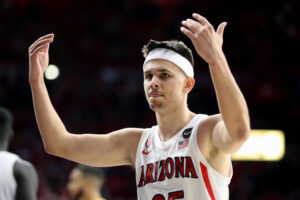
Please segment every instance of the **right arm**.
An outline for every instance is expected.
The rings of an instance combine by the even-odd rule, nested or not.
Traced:
[[[106,135],[84,134],[72,134],[67,131],[63,123],[54,108],[50,100],[44,81],[43,75],[49,63],[49,45],[53,42],[54,36],[52,33],[39,39],[29,47],[29,80],[31,88],[36,119],[46,152],[50,154],[65,158],[77,162],[89,165],[98,166],[133,165],[135,160],[135,152],[143,129],[130,128],[119,130]]]
[[[15,199],[18,200],[36,200],[37,198],[38,184],[38,177],[35,169],[32,164],[27,161],[20,159],[22,160],[18,160],[15,162],[13,170],[15,179],[17,184],[16,195]]]

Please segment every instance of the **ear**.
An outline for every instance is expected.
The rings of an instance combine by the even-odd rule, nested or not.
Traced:
[[[185,85],[184,92],[189,93],[193,88],[195,83],[195,79],[192,77],[188,77],[185,82]]]

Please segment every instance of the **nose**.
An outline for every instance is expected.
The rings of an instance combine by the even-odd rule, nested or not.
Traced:
[[[150,84],[151,89],[155,89],[159,88],[159,79],[155,76],[153,76],[153,77]]]

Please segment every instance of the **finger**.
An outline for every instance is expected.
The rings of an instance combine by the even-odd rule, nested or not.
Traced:
[[[207,19],[199,14],[195,13],[194,12],[192,16],[195,18],[193,19],[195,19],[203,25],[211,25]]]
[[[45,39],[47,40],[40,41],[35,44],[35,46],[34,46],[29,50],[29,54],[32,54],[35,50],[41,46],[46,45],[44,44],[49,44],[53,42],[53,39]]]
[[[217,34],[221,37],[223,38],[223,36],[224,30],[227,24],[227,22],[223,22],[218,26],[217,30]]]
[[[29,48],[29,49],[33,47],[35,44],[41,40],[43,40],[49,38],[54,38],[54,34],[52,33],[50,34],[48,34],[37,39]]]
[[[187,20],[182,21],[182,25],[183,25],[187,28],[194,33],[196,33],[200,32],[201,26],[202,26],[199,22],[195,22],[197,21],[191,19],[187,19]]]
[[[188,29],[184,27],[181,27],[180,29],[182,33],[183,33],[192,40],[196,39],[196,38],[193,32]]]
[[[40,46],[33,51],[30,55],[33,57],[37,56],[39,54],[37,53],[43,52],[48,53],[49,47],[49,43],[47,43],[45,44]]]
[[[35,42],[37,43],[29,49],[29,53],[33,53],[31,52],[35,51],[35,49],[42,45],[46,44],[47,43],[52,43],[53,42],[53,38],[48,38],[50,39],[46,39]]]
[[[30,50],[34,45],[35,47],[36,43],[40,41],[48,38],[52,38],[53,39],[54,38],[54,34],[50,34],[43,36],[37,39],[29,48]]]

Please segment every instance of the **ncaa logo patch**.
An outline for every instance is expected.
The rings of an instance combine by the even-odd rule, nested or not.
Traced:
[[[183,132],[183,136],[185,139],[190,137],[191,133],[193,128],[187,128],[189,129],[185,129]]]

